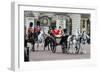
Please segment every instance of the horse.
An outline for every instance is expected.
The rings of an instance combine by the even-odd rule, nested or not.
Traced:
[[[29,47],[29,49],[32,49],[30,50],[35,51],[34,45],[35,45],[34,33],[30,33],[30,35],[29,33],[26,40],[27,44],[27,47]]]
[[[24,40],[24,61],[29,61],[29,54],[30,50],[35,51],[34,46],[35,43],[32,32],[31,34],[27,35],[25,33]]]
[[[79,32],[77,32],[77,33],[73,35],[69,35],[68,39],[66,40],[68,41],[67,45],[68,43],[67,52],[69,53],[71,52],[69,52],[71,48],[72,52],[73,53],[77,53],[78,54],[80,50],[81,44],[80,46],[81,40],[81,36]]]
[[[66,35],[66,34],[62,36],[61,39],[60,43],[62,48],[62,53],[68,53],[67,50],[68,45],[67,42],[68,44],[67,38],[68,40],[69,35]]]
[[[45,34],[44,30],[41,30],[39,35],[36,37],[38,38],[37,41],[37,48],[38,48],[40,43],[42,43],[43,46],[44,44],[45,38]]]
[[[29,35],[31,39],[30,39],[29,43],[30,42],[33,47],[32,46],[32,51],[35,51],[35,45],[37,42],[37,48],[41,45],[39,44],[43,45],[44,51],[45,49],[45,47],[48,46],[48,50],[50,50],[49,47],[48,42],[50,44],[51,37],[50,39],[46,33],[45,35],[44,29],[40,29],[42,30],[38,33],[36,33],[36,32]]]
[[[90,42],[90,37],[85,33],[80,33],[78,32],[74,35],[69,35],[68,40],[67,38],[68,44],[67,42],[68,46],[67,51],[68,53],[70,49],[74,50],[73,51],[73,53],[79,54],[77,53],[83,53],[83,50],[82,45],[84,45],[88,43],[87,41],[89,40]],[[72,47],[73,48],[71,48],[71,47]]]
[[[47,36],[44,41],[44,51],[47,46],[48,48],[49,51],[50,49],[50,47],[49,47],[52,40],[50,36]]]
[[[82,34],[82,40],[81,40],[83,44],[84,44],[88,43],[89,45],[90,41],[90,37],[84,32]]]

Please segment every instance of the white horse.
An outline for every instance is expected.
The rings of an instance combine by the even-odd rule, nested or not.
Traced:
[[[75,49],[77,45],[77,43],[76,36],[74,35],[69,35],[68,39],[67,40],[67,45],[68,43],[67,47],[68,45],[67,49],[68,48],[67,52],[70,53],[75,53],[76,51],[76,49]]]
[[[75,31],[77,32],[73,35],[69,35],[68,40],[67,38],[68,45],[68,49],[69,53],[80,53],[81,47],[81,37],[83,37],[79,31]]]
[[[43,48],[44,44],[45,36],[45,34],[44,30],[41,30],[39,35],[38,35],[37,48],[39,47],[39,44],[41,44]]]
[[[82,35],[82,43],[85,44],[87,43],[87,39],[91,39],[90,38],[86,33],[87,32],[83,32]]]

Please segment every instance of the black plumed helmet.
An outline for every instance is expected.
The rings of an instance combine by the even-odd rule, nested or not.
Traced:
[[[37,21],[37,25],[40,25],[40,21]]]
[[[30,27],[34,26],[33,25],[32,21],[31,23],[30,21]]]

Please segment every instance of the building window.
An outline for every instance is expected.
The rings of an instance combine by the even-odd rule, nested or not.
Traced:
[[[83,20],[83,24],[82,28],[85,28],[85,20]]]

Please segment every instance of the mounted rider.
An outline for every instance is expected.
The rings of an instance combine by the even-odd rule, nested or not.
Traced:
[[[37,21],[36,26],[34,28],[34,37],[36,41],[39,39],[37,38],[40,33],[41,29],[40,25],[40,21]]]

